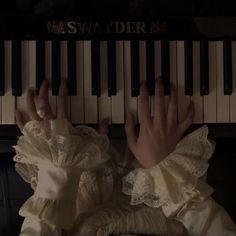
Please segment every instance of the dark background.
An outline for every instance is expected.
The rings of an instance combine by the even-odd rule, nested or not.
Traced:
[[[78,0],[10,0],[8,1],[2,1],[0,9],[0,14],[28,14],[53,16],[57,15],[70,16],[92,16],[99,17],[103,16],[110,17],[114,16],[119,17],[129,16],[139,17],[176,16],[232,16],[236,15],[236,8],[235,8],[232,0],[189,0],[131,0],[82,0],[84,1]]]

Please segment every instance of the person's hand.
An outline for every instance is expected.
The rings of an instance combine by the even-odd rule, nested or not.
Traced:
[[[188,112],[185,119],[179,123],[177,121],[177,93],[174,86],[171,87],[171,92],[167,112],[165,110],[165,106],[163,85],[160,78],[156,84],[154,116],[152,118],[149,108],[149,99],[145,80],[141,83],[140,92],[140,129],[138,137],[135,131],[134,118],[131,112],[127,116],[125,127],[127,138],[129,148],[142,167],[146,168],[150,168],[158,164],[174,150],[177,144],[186,130],[193,123],[194,107],[192,101],[189,105]]]
[[[62,79],[59,91],[58,102],[58,110],[57,115],[53,114],[51,107],[49,103],[49,95],[48,97],[49,89],[49,84],[48,80],[44,80],[40,88],[38,97],[36,96],[34,88],[29,88],[27,94],[27,113],[29,117],[30,120],[38,120],[36,121],[55,119],[57,118],[62,119],[68,119],[68,96],[67,81],[66,79]],[[16,111],[16,123],[18,126],[20,130],[22,130],[27,121],[25,120],[24,119],[22,114],[20,111]],[[101,134],[105,134],[105,136],[108,132],[108,119],[104,119],[101,123],[99,127],[99,133]]]

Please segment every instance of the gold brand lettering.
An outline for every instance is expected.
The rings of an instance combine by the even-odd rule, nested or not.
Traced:
[[[161,22],[157,21],[159,22],[151,22],[150,27],[150,33],[166,33],[167,31],[167,27],[165,22]]]
[[[66,31],[64,22],[60,21],[59,22],[55,21],[51,22],[49,22],[47,23],[48,31],[49,33],[60,34],[64,34]]]
[[[101,30],[101,24],[100,26],[99,22],[96,22],[93,29],[93,33],[100,32]]]
[[[126,32],[129,33],[136,33],[136,28],[137,30],[136,25],[136,23],[134,22],[127,22],[126,24],[127,28]]]
[[[106,33],[112,33],[112,28],[114,24],[114,22],[109,23],[111,24],[106,24]]]
[[[116,22],[114,23],[115,25],[115,33],[123,33],[125,30],[125,26],[123,22]]]
[[[73,33],[73,34],[77,33],[77,31],[76,22],[72,21],[69,21],[68,23],[67,21],[68,33]]]
[[[82,34],[86,33],[90,33],[92,28],[92,23],[90,22],[82,22],[84,23],[80,22],[77,22],[77,26],[79,30]]]
[[[137,22],[136,26],[137,24],[137,33],[146,33],[145,27],[145,23],[143,22]]]

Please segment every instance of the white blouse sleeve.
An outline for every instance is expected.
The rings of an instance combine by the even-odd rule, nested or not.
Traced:
[[[27,122],[23,130],[23,136],[20,137],[15,147],[16,155],[13,159],[17,162],[16,169],[25,181],[31,182],[33,178],[37,178],[37,186],[33,195],[24,203],[19,212],[20,215],[26,218],[22,226],[21,235],[35,235],[39,236],[44,235],[61,235],[61,229],[67,230],[72,227],[76,216],[76,199],[79,181],[82,172],[86,170],[91,170],[109,159],[107,152],[109,144],[107,136],[98,134],[94,129],[84,126],[73,127],[66,119],[60,120],[36,121]],[[45,230],[52,233],[43,233]],[[30,234],[28,232],[35,232]]]
[[[140,168],[132,171],[123,179],[123,193],[131,196],[131,205],[145,204],[151,207],[161,207],[166,217],[175,219],[181,221],[185,226],[190,234],[196,236],[206,235],[210,236],[215,235],[227,236],[236,235],[236,227],[224,209],[214,202],[210,197],[214,190],[206,183],[199,179],[206,174],[208,167],[208,161],[214,150],[215,144],[208,140],[208,127],[204,126],[188,135],[181,140],[171,154],[156,166],[149,169],[144,169]],[[217,233],[222,231],[222,234]]]

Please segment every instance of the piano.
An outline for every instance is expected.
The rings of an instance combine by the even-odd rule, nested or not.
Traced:
[[[69,117],[74,125],[84,124],[96,127],[103,118],[110,117],[110,129],[109,136],[118,143],[125,137],[124,126],[126,109],[137,110],[137,130],[139,121],[139,84],[142,79],[147,81],[150,98],[150,108],[153,113],[155,80],[161,77],[164,84],[166,99],[168,104],[170,84],[174,84],[178,92],[178,120],[182,120],[187,110],[187,106],[191,100],[194,101],[195,107],[194,123],[188,132],[204,124],[209,125],[210,135],[218,144],[209,172],[208,182],[217,189],[215,197],[230,213],[236,219],[235,191],[231,189],[236,189],[235,172],[236,161],[234,151],[236,131],[236,22],[235,11],[228,0],[223,4],[216,0],[213,7],[209,1],[182,1],[165,3],[161,1],[128,1],[122,0],[111,3],[105,0],[98,3],[92,0],[84,1],[45,1],[15,0],[4,4],[0,11],[0,204],[0,235],[17,235],[22,219],[17,216],[17,210],[31,192],[28,186],[16,175],[11,158],[14,154],[12,148],[21,133],[15,123],[15,109],[26,110],[26,91],[32,85],[37,91],[45,78],[51,82],[50,101],[55,115],[57,111],[57,96],[61,78],[68,78],[68,109]],[[219,172],[224,176],[223,180],[219,176]],[[229,196],[223,196],[226,191]],[[16,226],[14,230],[11,225]]]
[[[139,97],[139,84],[141,80],[146,80],[148,85],[150,97],[150,108],[153,113],[155,80],[162,77],[165,89],[166,102],[168,102],[170,83],[176,86],[178,93],[178,119],[182,120],[185,114],[190,100],[194,101],[196,111],[194,120],[195,124],[209,124],[213,129],[231,130],[229,137],[236,120],[236,40],[235,17],[197,17],[192,19],[185,17],[173,17],[144,21],[137,20],[109,21],[88,20],[77,18],[49,19],[25,16],[11,17],[5,16],[1,18],[0,31],[2,36],[0,40],[0,120],[2,132],[9,128],[18,133],[14,117],[15,109],[26,110],[25,98],[28,87],[32,86],[38,89],[45,78],[51,81],[50,102],[56,114],[57,108],[57,100],[58,90],[61,78],[68,78],[69,108],[69,116],[73,124],[82,124],[97,125],[104,117],[110,117],[110,125],[124,125],[126,109],[137,110],[137,124],[139,120],[138,103]],[[11,135],[12,131],[6,134]]]

